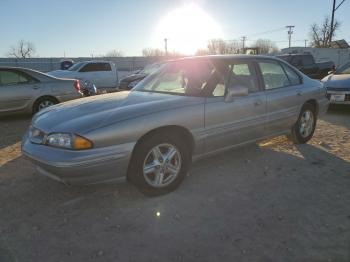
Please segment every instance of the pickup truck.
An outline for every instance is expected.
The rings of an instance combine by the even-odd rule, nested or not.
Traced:
[[[321,79],[328,75],[330,71],[334,71],[335,67],[335,65],[332,61],[328,61],[317,63],[315,62],[314,57],[310,54],[288,54],[284,55],[278,55],[277,57],[289,63],[300,70],[302,72],[312,78],[317,79]]]
[[[107,92],[112,92],[117,91],[118,84],[118,72],[115,63],[107,61],[86,61],[82,62],[79,62],[70,67],[68,70],[57,70],[46,73],[57,78],[65,78],[76,79],[80,80],[81,88],[84,89],[84,86],[95,85],[98,93]]]

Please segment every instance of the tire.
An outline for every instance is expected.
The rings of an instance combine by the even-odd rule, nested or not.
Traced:
[[[128,175],[128,179],[143,193],[148,196],[156,196],[165,194],[175,190],[181,183],[186,176],[191,162],[191,152],[179,137],[160,132],[156,132],[143,140],[136,147],[129,166]]]
[[[59,102],[54,98],[52,97],[40,97],[34,104],[33,109],[33,113],[36,113],[45,108],[56,104]]]
[[[303,144],[309,141],[312,137],[314,133],[316,125],[317,119],[316,111],[315,106],[309,103],[306,103],[302,108],[297,121],[292,128],[291,133],[292,134],[288,137],[296,144]],[[308,118],[309,116],[309,120],[307,120]]]

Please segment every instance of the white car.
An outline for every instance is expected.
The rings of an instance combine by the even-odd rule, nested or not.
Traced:
[[[58,70],[49,72],[48,74],[55,77],[60,78],[65,78],[76,79],[80,80],[83,89],[84,85],[94,84],[99,92],[106,91],[116,91],[118,84],[118,72],[115,63],[107,61],[87,61],[83,62],[79,62],[75,64],[67,70]]]
[[[327,96],[330,101],[331,104],[343,104],[350,105],[350,62],[347,63],[341,66],[334,72],[330,75],[326,76],[322,81],[327,91]]]

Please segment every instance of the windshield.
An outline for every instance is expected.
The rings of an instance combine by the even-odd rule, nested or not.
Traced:
[[[68,70],[71,71],[77,71],[82,65],[83,63],[84,65],[84,62],[81,62],[77,63],[71,66]]]
[[[161,65],[162,64],[156,63],[155,64],[151,64],[146,66],[143,70],[140,71],[140,74],[144,74],[148,75],[153,73],[157,70],[158,70]]]
[[[180,61],[170,62],[161,67],[159,70],[147,77],[134,88],[135,91],[153,92],[193,96],[199,96],[203,95],[204,91],[210,80],[214,71],[214,67],[206,60],[182,60]]]
[[[350,62],[347,63],[341,66],[336,70],[335,74],[350,74]]]

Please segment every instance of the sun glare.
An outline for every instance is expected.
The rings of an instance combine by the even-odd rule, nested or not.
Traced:
[[[168,38],[168,52],[175,51],[188,55],[194,54],[199,49],[206,47],[209,39],[218,38],[222,38],[223,36],[222,31],[220,27],[213,18],[212,18],[203,10],[199,6],[194,4],[190,4],[174,10],[163,17],[157,26],[155,31],[154,44],[159,47],[161,43],[164,43],[164,39]]]

